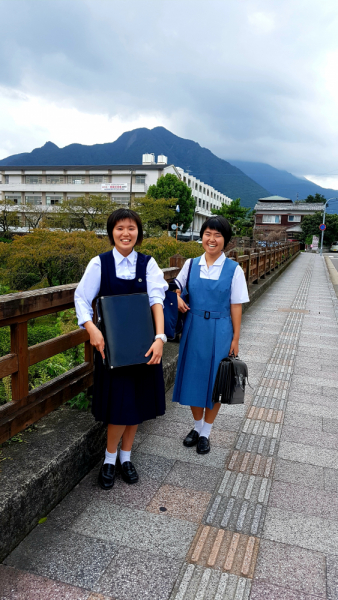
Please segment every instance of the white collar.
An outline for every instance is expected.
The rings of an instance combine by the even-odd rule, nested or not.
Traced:
[[[218,259],[214,262],[212,266],[222,266],[226,258],[226,257],[223,251],[222,253]],[[206,253],[204,253],[201,257],[199,263],[199,265],[208,267],[205,256],[206,256]]]
[[[133,251],[126,257],[125,257],[119,253],[115,247],[113,249],[113,255],[115,260],[118,266],[125,258],[127,260],[129,264],[133,266],[136,262],[137,258],[137,254],[135,250],[131,250]]]

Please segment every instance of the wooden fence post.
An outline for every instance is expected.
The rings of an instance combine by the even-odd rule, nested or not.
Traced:
[[[15,401],[23,398],[28,395],[28,364],[29,366],[28,356],[27,321],[14,324],[11,325],[11,352],[17,355],[18,361],[18,371],[12,374],[12,400]]]

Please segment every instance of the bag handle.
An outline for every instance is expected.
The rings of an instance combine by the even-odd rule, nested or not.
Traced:
[[[186,283],[185,287],[186,287],[188,294],[189,292],[188,285],[190,277],[191,270],[194,258],[193,260],[193,257],[190,261],[189,267],[188,270],[188,274]]]

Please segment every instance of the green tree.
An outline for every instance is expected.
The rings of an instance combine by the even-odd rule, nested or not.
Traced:
[[[0,279],[2,284],[7,285],[13,290],[26,290],[33,287],[46,287],[76,282],[80,280],[90,259],[99,254],[110,249],[108,237],[101,239],[96,236],[94,232],[86,232],[82,231],[69,233],[60,231],[53,231],[37,228],[30,234],[23,236],[16,236],[11,244],[0,243]]]
[[[155,199],[146,197],[144,198],[137,198],[134,203],[133,208],[141,217],[144,233],[144,237],[156,237],[160,236],[170,223],[174,222],[175,216],[175,212],[176,198],[167,199],[163,198]]]
[[[96,230],[105,230],[108,216],[117,208],[116,203],[111,200],[108,196],[101,194],[87,196],[83,196],[66,200],[59,205],[55,207],[54,211],[47,214],[44,224],[53,228],[59,228],[69,232],[75,230],[93,231]]]
[[[325,203],[326,201],[326,199],[324,195],[317,193],[314,196],[310,194],[307,197],[303,202],[310,203]]]
[[[301,223],[302,232],[300,238],[302,242],[307,243],[311,239],[313,235],[320,237],[321,233],[319,227],[323,220],[323,212],[317,212],[311,215],[306,215],[303,219]],[[338,215],[326,214],[325,224],[327,228],[326,228],[324,236],[324,240],[326,245],[332,244],[334,241],[338,240]]]
[[[5,198],[0,201],[0,228],[2,232],[4,237],[7,238],[11,237],[10,227],[14,226],[18,224],[18,212],[16,208],[16,204],[11,200]]]
[[[254,212],[250,208],[242,207],[240,204],[240,198],[236,198],[238,199],[233,200],[230,205],[223,204],[220,209],[212,209],[212,213],[216,215],[220,215],[226,218],[229,222],[232,227],[234,233],[238,236],[247,236],[251,237],[254,224]]]
[[[184,182],[174,175],[169,173],[159,178],[156,184],[149,187],[146,197],[156,199],[175,199],[180,208],[180,212],[175,214],[175,216],[172,222],[182,224],[184,233],[190,226],[194,215],[194,211],[196,204],[190,188]]]
[[[26,225],[30,229],[28,230],[33,230],[43,225],[44,220],[46,212],[46,208],[42,205],[36,205],[26,204],[21,210],[25,217]]]

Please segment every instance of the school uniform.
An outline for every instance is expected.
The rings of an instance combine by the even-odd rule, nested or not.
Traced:
[[[233,336],[233,329],[230,312],[230,305],[249,302],[247,287],[243,271],[237,263],[229,259],[223,254],[208,268],[205,258],[205,254],[201,257],[193,259],[188,286],[190,310],[186,314],[186,318],[180,344],[178,364],[173,397],[173,401],[185,405],[213,409],[212,394],[213,388],[219,364],[224,357],[228,356]],[[175,281],[179,288],[184,290],[187,280],[190,261],[187,261]]]
[[[95,350],[94,355],[95,366],[94,375],[94,395],[92,407],[93,415],[97,421],[102,421],[106,424],[123,425],[136,425],[146,420],[152,419],[165,413],[165,393],[162,363],[158,365],[136,365],[108,370],[103,365],[101,354]],[[98,296],[104,296],[141,293],[148,293],[150,306],[158,303],[162,305],[168,285],[163,278],[163,274],[156,262],[152,257],[133,251],[125,258],[115,249],[102,254],[91,260],[75,292],[75,304],[78,321],[80,327],[93,317],[92,301]]]

